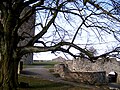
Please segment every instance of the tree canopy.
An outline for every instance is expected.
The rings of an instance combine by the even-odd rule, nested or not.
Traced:
[[[31,38],[31,39],[26,46],[22,47],[18,47],[22,56],[24,54],[34,52],[38,52],[51,51],[53,52],[58,51],[62,51],[70,54],[75,57],[76,57],[71,51],[70,53],[70,48],[73,47],[79,50],[80,52],[85,54],[90,57],[86,52],[88,52],[86,50],[79,45],[79,49],[77,48],[76,47],[75,43],[74,43],[76,39],[81,38],[83,38],[83,34],[86,34],[86,36],[92,37],[92,35],[96,36],[92,39],[96,38],[100,41],[94,40],[94,41],[99,43],[99,42],[104,41],[106,42],[104,37],[108,35],[114,35],[114,36],[119,42],[119,17],[118,15],[114,15],[114,12],[117,10],[116,7],[120,3],[116,4],[115,2],[117,1],[112,0],[104,1],[100,0],[98,1],[86,0],[80,1],[82,0],[49,0],[51,1],[45,0],[27,0],[23,1],[19,0],[17,1],[11,0],[9,1],[1,1],[1,21],[2,26],[7,19],[9,15],[9,12],[14,13],[14,21],[17,21],[15,26],[14,24],[14,26],[12,32],[17,32],[19,27],[27,20],[36,12],[36,24],[35,26],[39,27],[39,31],[40,31],[37,35]],[[19,16],[26,7],[31,7],[31,9],[22,17]],[[40,41],[38,42],[44,45],[42,46],[32,46],[38,41]],[[90,41],[86,42],[86,46],[91,41],[94,45],[93,41],[89,39]],[[63,48],[59,45],[61,44],[63,46],[68,46],[68,48]],[[78,40],[79,43],[76,44],[81,44],[81,40]],[[1,37],[3,31],[1,29]],[[24,39],[26,38],[21,36],[19,36]],[[70,44],[74,44],[75,45],[70,45]],[[51,38],[51,40],[49,39],[47,38]],[[47,41],[47,39],[49,40],[51,41]],[[50,33],[48,34],[45,33]],[[21,40],[17,41],[18,42]]]
[[[1,82],[3,87],[9,87],[9,90],[10,88],[15,86],[15,79],[12,79],[12,73],[15,77],[17,75],[13,72],[18,70],[14,69],[16,68],[21,57],[26,54],[36,52],[44,52],[51,51],[53,54],[57,51],[62,51],[60,52],[68,53],[75,58],[78,57],[82,57],[87,58],[92,61],[97,59],[102,56],[106,57],[108,55],[115,52],[119,52],[120,48],[119,44],[120,38],[119,39],[120,32],[119,27],[120,29],[119,6],[119,1],[111,0],[1,0],[0,3],[0,45],[1,59],[1,63],[3,63],[1,67],[1,71],[3,75]],[[115,40],[114,47],[110,50],[101,55],[95,56],[90,52],[86,46],[95,44],[108,43],[111,39]],[[39,31],[35,36],[30,36],[28,32],[24,35],[19,35],[19,30],[22,25],[29,20],[30,17],[36,13],[36,24],[32,27]],[[27,39],[29,35],[29,39],[25,45],[21,46],[17,45],[22,41]],[[75,48],[80,53],[76,54],[72,52],[74,51],[71,51],[71,48]],[[30,7],[27,12],[23,15],[21,15],[22,13],[27,7]],[[39,43],[39,45],[35,46],[34,43]],[[81,45],[84,44],[84,46]]]

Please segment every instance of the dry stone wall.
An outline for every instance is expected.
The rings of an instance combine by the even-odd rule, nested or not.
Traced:
[[[73,72],[97,72],[106,71],[106,76],[108,76],[108,74],[112,71],[116,72],[118,74],[117,81],[118,82],[120,82],[120,61],[118,61],[114,58],[110,58],[106,59],[102,58],[103,59],[99,59],[94,63],[91,62],[91,61],[83,59],[74,60],[70,61],[72,60],[69,61],[66,61],[65,64],[67,64],[69,70]]]
[[[73,81],[87,84],[96,85],[106,84],[106,72],[104,71],[95,72],[91,71],[92,72],[88,71],[90,72],[83,71],[85,72],[80,72],[82,71],[78,72],[70,71],[67,65],[68,64],[56,64],[54,68],[55,73],[58,73],[60,76],[61,77],[64,79],[71,81]]]

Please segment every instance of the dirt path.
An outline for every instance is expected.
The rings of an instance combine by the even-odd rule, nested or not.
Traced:
[[[79,86],[79,84],[78,83],[66,81],[61,79],[62,78],[57,78],[52,74],[48,71],[50,70],[41,66],[34,66],[30,67],[24,68],[22,73],[25,75],[30,76],[37,77],[48,80],[56,82],[59,82],[69,84],[75,86]]]

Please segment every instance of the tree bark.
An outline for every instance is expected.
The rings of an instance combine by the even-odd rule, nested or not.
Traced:
[[[2,37],[0,39],[0,45],[1,45],[0,47],[1,51],[0,49],[1,57],[2,64],[1,69],[1,81],[0,79],[2,89],[5,90],[16,90],[18,83],[18,77],[17,73],[18,67],[18,63],[19,61],[17,57],[17,51],[16,47],[17,49],[18,39],[17,41],[18,35],[16,30],[15,32],[15,27],[18,22],[17,15],[16,16],[12,10],[10,10],[8,14],[4,16],[7,16],[3,18],[4,21],[1,25],[0,23],[1,28],[0,28],[2,32]]]
[[[1,85],[1,89],[4,90],[16,90],[18,85],[18,74],[17,76],[18,64],[19,60],[17,58],[17,53],[16,49],[17,45],[16,40],[15,42],[16,37],[10,33],[10,27],[8,26],[7,28],[3,28],[6,30],[4,30],[4,34],[0,41],[1,45],[1,59],[2,63],[1,70],[1,81],[0,79]]]
[[[1,69],[1,81],[2,81],[1,85],[1,89],[4,90],[16,90],[18,85],[18,76],[17,72],[18,68],[18,62],[13,62],[15,61],[10,59],[9,61],[10,56],[9,58],[8,56],[8,59],[4,61],[4,62]]]

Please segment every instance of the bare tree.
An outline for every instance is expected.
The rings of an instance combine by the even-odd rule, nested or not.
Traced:
[[[116,15],[120,15],[120,1],[118,0],[111,0],[113,7],[113,8],[112,12]]]
[[[92,53],[94,57],[97,53],[97,51],[93,46],[88,49],[90,53]]]
[[[17,70],[18,64],[22,56],[29,53],[38,52],[43,52],[52,51],[50,52],[54,53],[57,51],[62,51],[60,52],[68,53],[75,58],[80,56],[83,57],[87,58],[92,61],[95,60],[101,56],[106,56],[113,52],[118,52],[120,51],[120,47],[117,47],[113,49],[113,50],[99,56],[94,56],[90,53],[86,49],[81,47],[82,46],[76,44],[76,40],[78,38],[82,39],[83,35],[95,36],[99,42],[104,39],[103,38],[104,36],[111,35],[116,37],[116,34],[119,35],[119,33],[120,21],[119,16],[112,14],[111,11],[113,8],[111,2],[103,1],[96,1],[88,0],[83,6],[83,2],[80,0],[1,0],[0,3],[0,11],[1,15],[0,20],[0,42],[1,62],[0,60],[1,66],[1,76],[0,83],[1,87],[5,90],[16,90],[16,89],[18,85]],[[18,33],[20,28],[35,12],[38,13],[36,19],[36,25],[39,29],[39,33],[35,36],[31,36],[28,33],[22,36]],[[28,34],[30,36],[29,39],[27,43],[25,45],[21,46],[17,45],[23,40],[27,40],[25,39],[28,38]],[[80,53],[80,55],[75,54],[69,49],[73,48],[77,49]],[[21,18],[21,13],[23,12],[26,7],[32,7],[24,14]],[[34,46],[35,42],[39,42],[39,46]],[[78,43],[84,42],[81,39]]]

